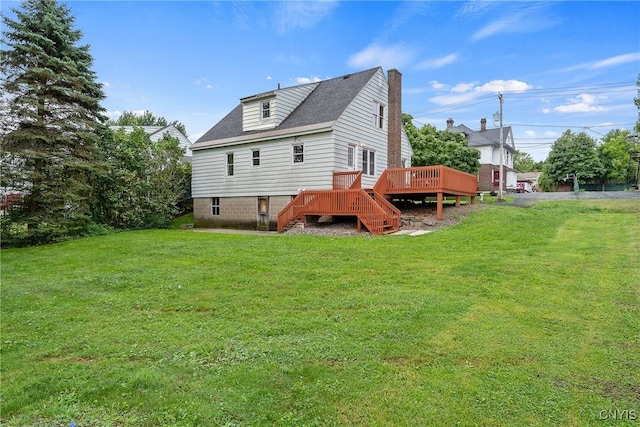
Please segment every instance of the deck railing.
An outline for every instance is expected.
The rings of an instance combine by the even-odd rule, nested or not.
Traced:
[[[342,190],[329,190],[303,191],[278,214],[278,231],[282,231],[290,222],[304,215],[350,215],[358,217],[372,234],[381,234],[388,230],[397,230],[399,226],[400,212],[382,197],[379,201],[375,201],[367,192],[361,189],[346,189]]]
[[[374,187],[375,191],[383,195],[404,194],[412,194],[447,193],[459,195],[475,195],[477,191],[477,179],[475,175],[469,174],[445,166],[440,165],[436,166],[432,166],[390,169],[386,169],[381,176]]]
[[[395,229],[399,229],[401,220],[401,211],[397,208],[391,203],[382,195],[374,191],[375,202],[384,210],[387,217],[387,221],[389,222],[391,227]]]
[[[333,190],[348,189],[361,189],[361,181],[362,171],[349,171],[347,172],[333,172]]]
[[[301,219],[306,215],[355,215],[374,235],[399,230],[401,212],[386,199],[391,197],[406,194],[437,195],[437,220],[443,219],[443,195],[456,195],[456,204],[460,204],[460,196],[470,196],[473,203],[477,190],[477,176],[439,165],[433,166],[391,169],[385,170],[375,185],[372,195],[361,189],[361,172],[333,172],[333,190],[302,191],[278,215],[278,231],[281,231],[294,220]]]

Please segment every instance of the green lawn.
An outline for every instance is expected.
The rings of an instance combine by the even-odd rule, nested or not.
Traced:
[[[339,237],[209,234],[174,229],[120,233],[41,247],[1,251],[1,425],[12,426],[194,426],[414,426],[637,425],[640,415],[640,204],[634,201],[606,201],[539,203],[529,208],[498,206],[477,210],[459,225],[421,236]]]

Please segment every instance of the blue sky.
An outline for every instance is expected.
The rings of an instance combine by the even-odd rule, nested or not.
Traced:
[[[477,130],[481,118],[486,117],[490,128],[499,106],[497,91],[504,94],[504,124],[513,127],[516,147],[531,154],[536,160],[544,160],[553,141],[567,129],[586,132],[597,140],[612,128],[632,129],[639,112],[633,103],[640,66],[640,1],[541,2],[505,1],[368,2],[364,1],[280,2],[136,1],[68,1],[78,29],[84,32],[83,43],[90,44],[99,81],[103,83],[107,97],[103,104],[112,119],[123,111],[148,111],[185,124],[193,142],[238,104],[240,98],[276,88],[279,83],[285,87],[380,66],[385,70],[396,68],[403,73],[403,111],[414,116],[418,125],[428,123],[444,130],[447,117]],[[2,12],[7,13],[20,2],[2,1]]]

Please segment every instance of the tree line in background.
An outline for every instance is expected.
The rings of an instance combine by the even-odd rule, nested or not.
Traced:
[[[2,88],[0,134],[2,138],[2,186],[4,195],[20,195],[11,205],[6,198],[0,220],[3,247],[32,245],[58,241],[72,237],[98,233],[113,228],[142,228],[166,225],[178,211],[178,202],[189,194],[190,164],[183,162],[184,150],[177,139],[167,135],[155,142],[138,126],[170,124],[164,119],[147,112],[140,117],[126,111],[116,122],[107,122],[101,102],[106,97],[92,70],[93,59],[87,45],[78,45],[82,37],[81,31],[73,28],[74,20],[69,9],[53,0],[26,0],[16,12],[16,21],[3,17],[2,44],[7,47],[0,52],[0,71],[2,75]],[[110,129],[110,125],[136,125],[132,132]],[[187,136],[183,124],[172,122],[174,126]]]

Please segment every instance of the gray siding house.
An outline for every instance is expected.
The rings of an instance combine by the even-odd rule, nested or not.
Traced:
[[[482,118],[480,122],[480,130],[473,130],[463,124],[455,126],[453,119],[447,119],[447,130],[453,132],[462,133],[468,141],[469,146],[478,149],[481,155],[480,160],[481,165],[478,176],[478,191],[483,192],[488,192],[497,191],[499,186],[500,150],[500,128],[486,128],[486,119]],[[517,190],[517,172],[513,167],[513,162],[515,150],[515,145],[511,126],[504,126],[503,129],[503,173],[503,189],[513,191]]]
[[[192,145],[192,192],[194,204],[194,226],[199,227],[219,227],[276,230],[278,213],[302,190],[332,189],[334,172],[362,171],[362,187],[372,188],[385,168],[410,166],[412,152],[409,141],[402,128],[401,113],[401,74],[396,70],[389,70],[389,80],[379,67],[322,81],[286,88],[282,88],[243,98],[235,108]]]

